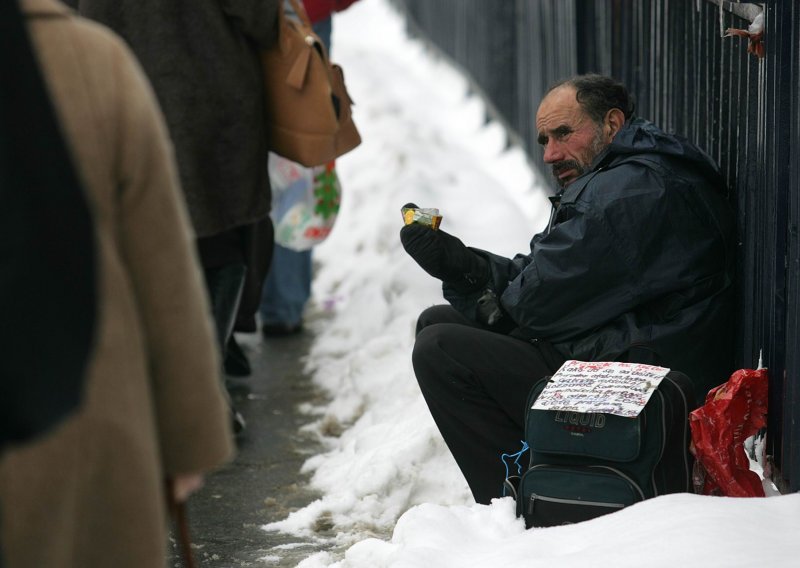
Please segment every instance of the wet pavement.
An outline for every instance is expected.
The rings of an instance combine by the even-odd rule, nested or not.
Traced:
[[[313,339],[309,331],[295,335],[264,340],[254,335],[236,334],[251,363],[253,372],[248,378],[228,378],[234,402],[247,421],[247,428],[239,443],[239,450],[234,462],[207,477],[205,487],[189,500],[188,514],[196,564],[203,567],[294,566],[322,546],[312,541],[261,529],[264,524],[285,519],[289,513],[306,505],[317,497],[308,489],[307,480],[299,471],[306,458],[319,448],[313,438],[300,429],[312,419],[297,412],[298,405],[308,402],[319,404],[323,399],[303,371],[302,361]],[[173,552],[169,566],[184,568],[171,538]]]

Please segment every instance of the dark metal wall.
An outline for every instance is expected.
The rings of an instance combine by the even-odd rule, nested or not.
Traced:
[[[639,115],[693,140],[716,159],[725,175],[738,217],[739,304],[738,367],[755,367],[761,354],[770,374],[769,453],[774,456],[787,489],[800,490],[800,341],[800,211],[800,4],[794,0],[773,0],[750,5],[704,0],[392,0],[407,15],[410,31],[427,39],[471,77],[476,88],[489,100],[492,113],[509,127],[536,165],[543,166],[534,130],[535,111],[549,84],[577,73],[597,72],[617,77],[637,96]],[[762,61],[746,52],[746,39],[720,37],[725,27],[748,28],[752,14],[764,9],[766,56]]]

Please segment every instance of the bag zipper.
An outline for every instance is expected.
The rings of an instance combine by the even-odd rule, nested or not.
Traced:
[[[535,494],[531,494],[528,507],[528,515],[533,515],[536,500],[569,505],[578,505],[598,507],[603,507],[613,509],[621,509],[625,507],[625,505],[621,503],[598,502],[573,499],[569,499],[553,497],[548,497]]]
[[[567,466],[552,464],[538,464],[531,467],[526,473],[541,468],[547,468],[584,469],[599,469],[606,470],[628,482],[635,490],[642,501],[646,499],[645,495],[641,487],[629,476],[620,470],[611,466],[601,465],[573,466]]]
[[[591,465],[587,468],[602,469],[607,470],[620,477],[627,481],[636,491],[643,502],[646,498],[645,495],[641,487],[629,476],[618,469],[614,468],[610,466],[600,465]]]

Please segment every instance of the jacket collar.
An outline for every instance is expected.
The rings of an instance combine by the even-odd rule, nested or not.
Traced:
[[[55,0],[19,0],[21,11],[27,16],[68,16],[73,13],[70,8],[63,4]]]
[[[614,150],[613,141],[608,146],[595,157],[589,169],[585,174],[578,178],[555,196],[559,205],[562,203],[574,203],[578,198],[589,182],[597,173],[606,169],[621,157]],[[636,122],[643,122],[634,117],[626,122],[622,129],[629,129]]]
[[[575,203],[592,178],[605,168],[598,165],[597,167],[578,178],[555,196],[556,201],[550,200],[557,206],[566,203]]]

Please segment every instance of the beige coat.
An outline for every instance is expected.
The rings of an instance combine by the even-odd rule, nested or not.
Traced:
[[[0,471],[0,538],[9,568],[147,568],[165,565],[166,529],[163,482],[169,474],[210,470],[231,457],[232,446],[208,304],[194,252],[188,218],[180,193],[172,151],[161,115],[144,75],[124,44],[108,30],[73,16],[67,8],[50,0],[21,0],[56,109],[82,178],[93,213],[98,253],[98,314],[96,343],[88,372],[83,409],[41,440],[5,454]]]

